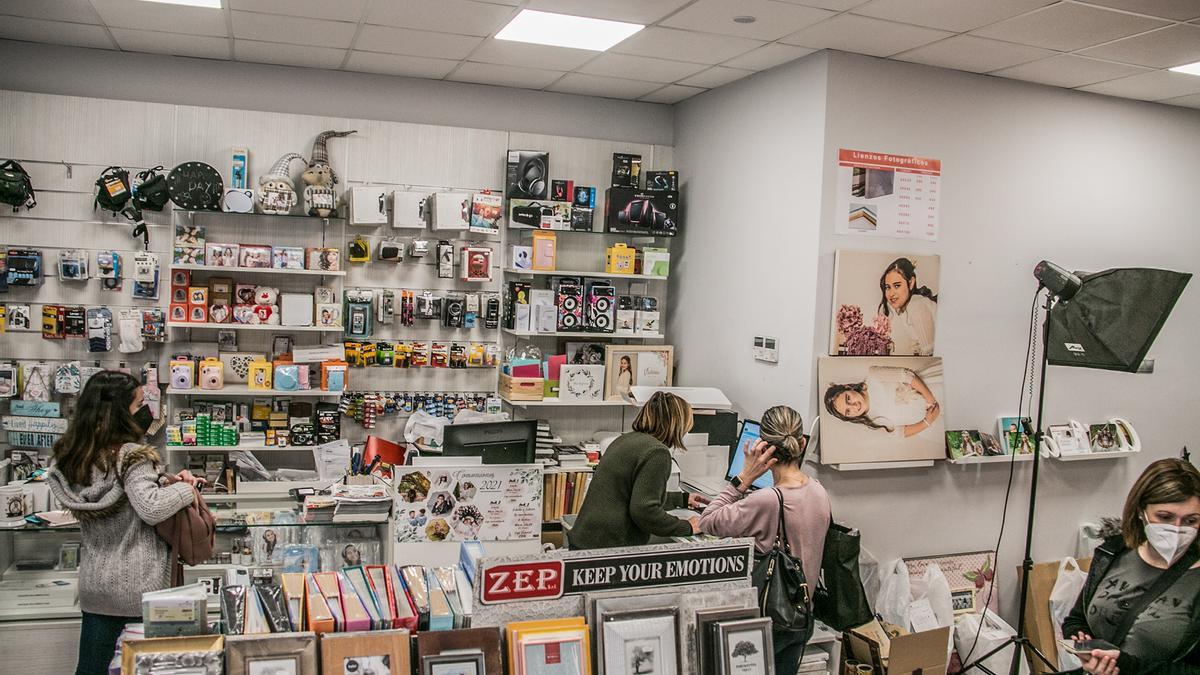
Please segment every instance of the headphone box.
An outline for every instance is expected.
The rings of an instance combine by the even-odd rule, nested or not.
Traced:
[[[681,226],[679,214],[679,194],[675,191],[647,191],[630,188],[613,187],[606,190],[606,204],[605,221],[607,231],[617,233],[663,236],[676,236]]]
[[[349,205],[349,220],[352,225],[375,225],[388,223],[387,202],[389,188],[384,186],[360,186],[350,188],[342,199]]]
[[[549,153],[539,151],[509,150],[507,154],[505,196],[510,199],[546,199],[549,191]]]
[[[431,215],[431,229],[436,230],[465,230],[470,226],[470,217],[472,205],[472,193],[458,192],[439,192],[432,194],[430,211]]]
[[[409,228],[424,229],[428,224],[427,204],[430,196],[428,192],[401,190],[392,191],[392,205],[391,224],[393,228]]]

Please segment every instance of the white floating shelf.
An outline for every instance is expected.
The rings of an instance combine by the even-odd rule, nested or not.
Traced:
[[[855,471],[889,470],[898,469],[925,468],[934,466],[934,460],[913,460],[911,461],[879,462],[871,463],[859,463],[827,464],[822,466],[827,466],[835,470],[844,472]]]
[[[244,384],[230,384],[221,389],[203,389],[199,388],[185,389],[168,388],[165,392],[169,395],[190,396],[210,396],[214,397],[233,396],[265,397],[269,396],[292,397],[318,397],[341,396],[343,392],[339,391],[330,391],[315,389],[290,391],[269,389],[252,389]]]
[[[207,452],[211,453],[240,451],[263,452],[310,451],[316,446],[299,446],[289,445],[285,447],[260,445],[218,446],[199,446],[177,445],[165,445],[165,450],[170,451]]]
[[[657,333],[652,334],[644,333],[627,334],[584,332],[544,332],[518,331],[511,329],[503,329],[504,333],[520,337],[532,338],[541,337],[574,337],[596,339],[619,339],[652,340],[664,339],[664,335]]]
[[[1014,455],[999,455],[995,456],[977,456],[965,457],[957,459],[948,459],[947,461],[952,464],[962,465],[975,464],[1010,463],[1014,460]],[[1028,462],[1033,460],[1033,453],[1015,455],[1016,462]]]
[[[1126,450],[1125,451],[1093,452],[1061,456],[1053,456],[1055,460],[1067,462],[1108,459],[1112,459],[1126,457],[1133,455],[1139,454],[1139,451],[1132,451]]]
[[[593,278],[624,279],[651,281],[667,281],[668,277],[639,274],[620,274],[601,272],[592,272],[569,270],[539,270],[507,268],[503,271],[508,274],[536,276],[579,276]]]
[[[274,268],[237,267],[213,266],[194,264],[172,264],[170,270],[182,270],[224,273],[241,273],[245,272],[267,274],[280,274],[304,276],[344,276],[348,273],[342,270],[334,271],[311,270],[307,269]]]
[[[501,396],[503,401],[515,407],[633,407],[634,404],[623,401],[565,401],[558,399],[545,399],[538,401],[513,401]]]
[[[343,327],[303,326],[293,326],[257,324],[217,323],[184,322],[174,321],[168,321],[167,326],[171,328],[204,329],[234,330],[273,331],[282,333],[299,332],[343,332]]]

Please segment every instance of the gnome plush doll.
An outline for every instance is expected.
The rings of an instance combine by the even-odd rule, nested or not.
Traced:
[[[328,130],[320,133],[315,140],[310,161],[303,175],[305,186],[303,194],[304,198],[304,210],[310,216],[329,217],[334,211],[336,199],[333,187],[338,181],[335,173],[330,165],[327,146],[328,139],[347,136],[356,132],[355,130],[347,131]]]
[[[305,161],[303,157],[297,153],[287,153],[276,161],[267,173],[259,177],[259,189],[256,197],[261,213],[272,215],[287,215],[296,203],[297,199],[289,169],[292,162],[296,160]]]

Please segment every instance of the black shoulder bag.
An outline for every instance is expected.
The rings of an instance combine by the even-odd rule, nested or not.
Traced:
[[[114,216],[118,215],[132,196],[129,176],[128,172],[119,166],[110,166],[103,171],[95,183],[97,190],[94,203],[94,208],[100,208],[112,212]]]
[[[12,206],[15,213],[22,205],[29,210],[37,205],[36,199],[30,176],[17,161],[5,160],[0,165],[0,202]]]
[[[1163,571],[1155,581],[1124,613],[1112,636],[1111,642],[1119,646],[1123,643],[1138,617],[1200,559],[1200,555],[1194,545],[1183,556],[1167,569]],[[1137,549],[1130,549],[1127,554],[1134,555],[1139,555]]]
[[[806,642],[814,632],[814,625],[808,585],[800,559],[794,557],[787,535],[783,495],[780,490],[774,488],[779,504],[779,513],[776,537],[771,550],[761,556],[757,555],[752,573],[752,582],[757,591],[762,616],[772,619],[774,630],[802,634]]]

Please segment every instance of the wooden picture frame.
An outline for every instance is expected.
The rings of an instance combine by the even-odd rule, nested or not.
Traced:
[[[226,675],[316,675],[318,671],[317,646],[317,635],[311,632],[299,632],[258,635],[232,635],[225,638],[225,659]]]
[[[388,673],[411,673],[410,652],[410,633],[406,630],[384,630],[378,631],[343,633],[328,633],[322,636],[320,643],[321,671],[322,675],[360,675],[364,669],[371,667],[374,661],[386,667]]]
[[[484,659],[484,666],[480,671],[480,675],[503,672],[501,644],[501,630],[497,627],[485,627],[445,631],[426,631],[415,636],[417,659],[423,664],[426,657],[443,655],[449,652],[465,653],[475,651],[481,653]]]
[[[598,674],[603,675],[680,675],[679,613],[677,607],[611,613],[600,617],[601,621],[598,631],[597,658]]]
[[[761,673],[765,675],[774,675],[774,664],[772,634],[772,624],[770,618],[759,618],[733,621],[724,621],[715,623],[716,643],[720,653],[722,672],[732,675],[740,673]]]
[[[604,401],[632,400],[630,388],[634,386],[645,386],[668,387],[673,384],[673,346],[669,345],[648,346],[644,345],[605,345],[605,376]]]

